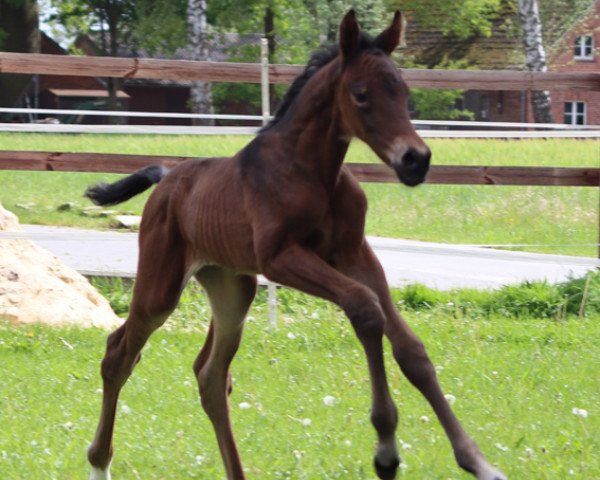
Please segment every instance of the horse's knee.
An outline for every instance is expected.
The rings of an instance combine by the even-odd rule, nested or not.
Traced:
[[[117,385],[122,384],[131,373],[132,369],[141,359],[140,346],[135,346],[132,349],[131,338],[127,338],[125,324],[108,336],[107,341],[106,353],[101,363],[101,375],[103,380],[106,385]]]
[[[385,317],[377,296],[370,290],[366,288],[361,288],[353,292],[349,292],[346,298],[341,302],[341,306],[349,319],[358,337],[362,339],[373,337],[380,337],[383,335],[385,323]]]
[[[212,376],[206,369],[202,369],[197,376],[201,404],[207,415],[211,418],[218,414],[222,407],[226,402],[224,397],[225,387],[221,389],[219,386],[219,382],[217,376]]]

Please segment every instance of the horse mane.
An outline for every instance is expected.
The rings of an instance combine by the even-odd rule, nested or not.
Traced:
[[[336,44],[324,44],[312,53],[304,71],[295,79],[285,94],[277,109],[273,119],[267,124],[259,130],[259,133],[265,132],[278,124],[291,108],[294,102],[310,79],[322,68],[336,58],[339,52],[339,46]],[[357,53],[369,49],[373,47],[373,41],[371,37],[365,33],[361,31]]]

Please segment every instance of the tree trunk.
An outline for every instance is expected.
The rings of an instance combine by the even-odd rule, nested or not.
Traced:
[[[118,7],[109,1],[107,4],[107,23],[109,31],[109,56],[116,57],[118,53],[118,25],[120,13]],[[115,111],[119,110],[119,106],[117,94],[120,87],[120,79],[112,77],[107,78],[108,92],[108,110]],[[108,119],[109,123],[114,124],[122,123],[124,121],[120,117],[109,116]]]
[[[268,44],[268,61],[270,65],[276,63],[276,56],[275,58],[276,50],[275,27],[275,18],[274,13],[271,7],[267,7],[265,11],[264,22],[264,34]],[[277,104],[276,91],[273,84],[269,84],[269,97],[270,105],[273,106]]]
[[[544,72],[548,70],[542,36],[542,28],[537,0],[518,0],[519,10],[522,26],[527,68],[531,71],[535,71]],[[550,93],[547,91],[534,91],[531,96],[534,119],[536,123],[553,123]]]
[[[40,53],[40,35],[38,25],[38,6],[36,0],[24,0],[20,2],[13,2],[6,0],[0,0],[0,30],[2,41],[1,50],[11,52]],[[31,80],[32,76],[23,74],[1,74],[0,79],[0,106],[13,107],[28,85]]]
[[[206,16],[207,10],[207,0],[188,0],[187,18],[188,22],[188,40],[189,46],[193,60],[201,61],[205,61],[209,60]],[[213,113],[211,82],[193,81],[190,90],[190,96],[192,113],[209,114]],[[214,125],[214,120],[194,120],[193,125]]]

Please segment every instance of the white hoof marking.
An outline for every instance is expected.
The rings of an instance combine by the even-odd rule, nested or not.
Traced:
[[[103,470],[92,466],[90,474],[89,480],[111,480],[110,469],[110,465]]]

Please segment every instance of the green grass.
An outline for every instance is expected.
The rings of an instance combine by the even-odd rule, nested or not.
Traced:
[[[567,315],[559,320],[453,308],[441,297],[425,306],[414,303],[415,293],[395,292],[412,326],[426,344],[444,390],[456,397],[455,411],[491,461],[513,479],[600,478],[600,425],[599,368],[600,316],[591,309],[586,316]],[[280,291],[280,317],[277,329],[268,328],[265,294],[262,289],[249,317],[242,346],[232,368],[234,389],[231,399],[234,428],[249,479],[371,479],[375,436],[369,421],[370,391],[363,354],[345,318],[327,303],[285,290]],[[100,402],[98,368],[107,332],[92,329],[15,326],[0,321],[0,363],[3,368],[0,390],[0,467],[3,479],[80,479],[86,475],[85,451],[95,428]],[[151,339],[142,360],[122,394],[115,436],[114,477],[131,479],[224,478],[213,431],[199,404],[191,365],[205,337],[208,310],[198,287],[190,285],[177,312]],[[411,446],[401,452],[407,467],[398,478],[423,479],[471,478],[456,467],[446,438],[425,400],[404,379],[386,351],[390,385],[401,417],[396,438]],[[128,299],[128,286],[103,280],[97,283],[123,311]],[[328,394],[337,398],[334,407],[325,406],[322,399]],[[589,411],[587,419],[573,415],[573,407]],[[462,292],[462,298],[480,304],[474,293]],[[242,401],[252,405],[245,411],[238,407]]]
[[[598,240],[598,208],[599,188],[458,186],[426,185],[413,189],[391,184],[362,184],[369,198],[370,209],[367,221],[367,233],[373,235],[455,243],[550,245],[546,247],[529,247],[524,250],[550,253],[595,256],[597,248],[581,244],[595,244]],[[0,202],[18,215],[23,223],[77,226],[92,228],[108,228],[114,226],[110,218],[82,215],[83,209],[91,204],[81,197],[85,187],[100,180],[110,181],[120,177],[115,175],[70,173],[0,171]],[[600,142],[573,140],[534,140],[514,141],[492,140],[430,140],[434,164],[462,164],[582,167],[597,167],[600,163]],[[220,156],[233,154],[246,144],[250,137],[150,136],[0,134],[0,149],[17,150],[84,151],[141,154]],[[354,142],[349,155],[349,162],[379,162],[364,144]],[[147,197],[147,193],[113,209],[119,212],[140,214]],[[74,206],[71,210],[58,212],[58,205],[73,201]]]

